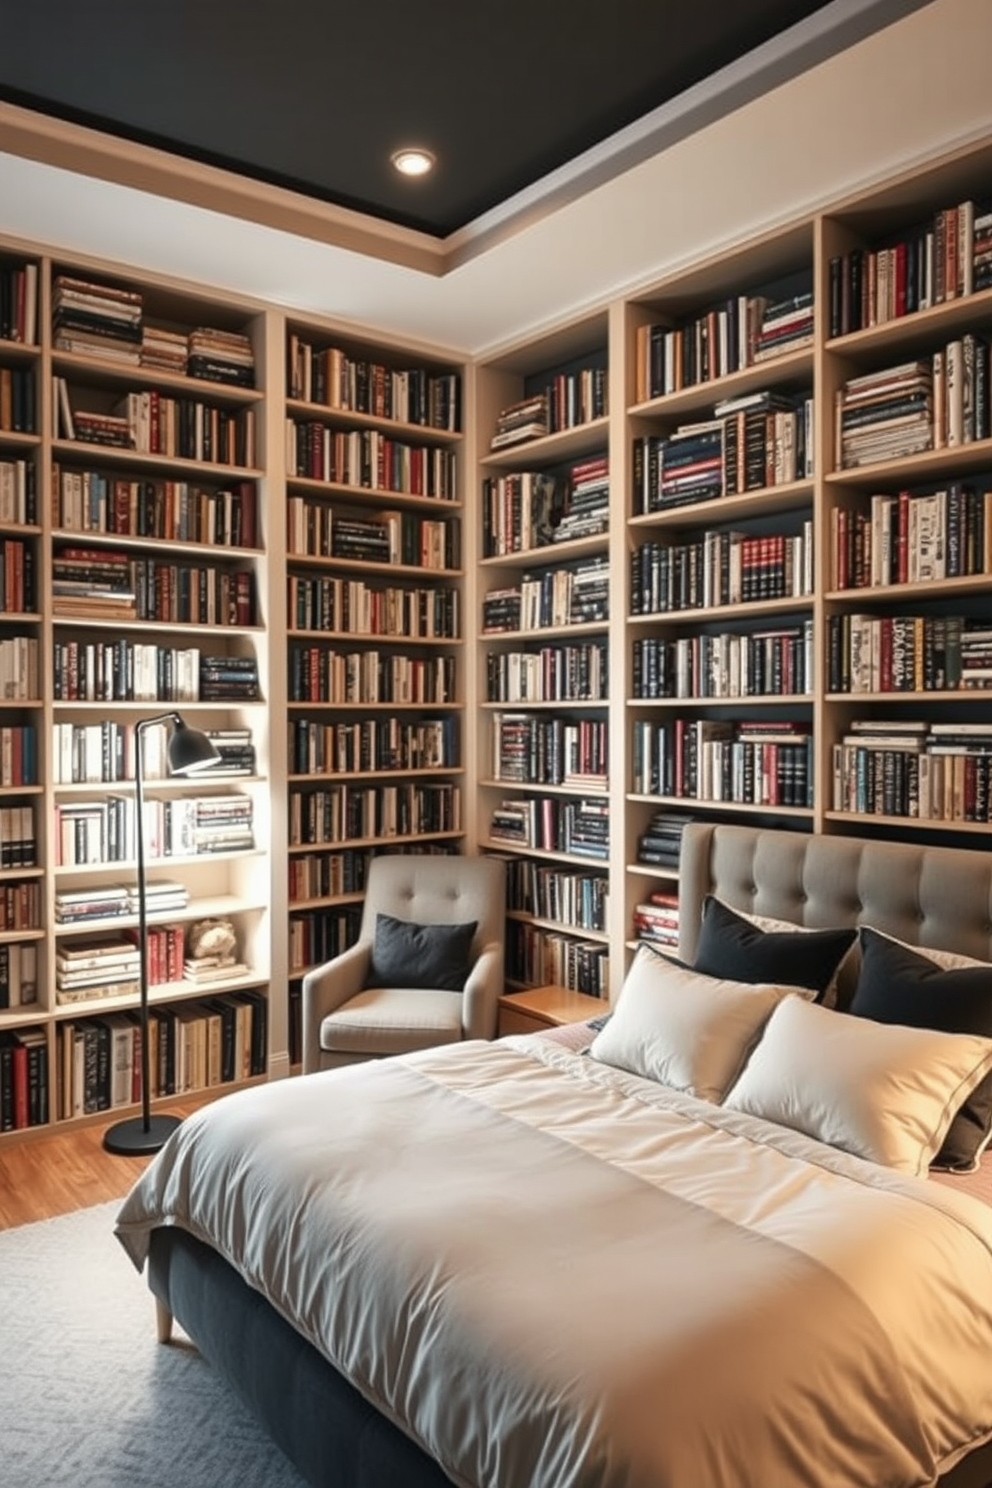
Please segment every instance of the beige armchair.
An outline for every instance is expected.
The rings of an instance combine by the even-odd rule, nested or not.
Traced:
[[[359,938],[354,946],[304,977],[302,1001],[303,1073],[466,1039],[495,1038],[499,997],[504,991],[505,868],[502,860],[483,856],[383,855],[371,860]],[[454,953],[461,943],[467,974],[463,986],[442,988],[424,984],[423,965],[418,970],[417,945],[439,939]],[[414,985],[403,985],[401,976],[390,978],[394,985],[368,985],[377,966],[390,966],[403,968]],[[413,951],[404,960],[403,951],[412,940]],[[475,933],[460,929],[476,921]],[[379,916],[391,917],[382,922],[376,935]]]

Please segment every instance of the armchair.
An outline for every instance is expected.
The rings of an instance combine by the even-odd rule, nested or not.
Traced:
[[[482,856],[398,855],[376,856],[370,865],[359,938],[354,946],[304,977],[302,995],[303,1073],[465,1039],[493,1039],[497,1027],[498,999],[504,989],[505,865],[500,859]],[[369,985],[379,914],[418,926],[457,926],[477,922],[468,952],[469,972],[461,990],[446,990],[424,985]]]

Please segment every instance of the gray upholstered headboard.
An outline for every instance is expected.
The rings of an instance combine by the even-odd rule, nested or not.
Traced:
[[[992,851],[956,849],[844,837],[830,837],[738,826],[694,823],[686,827],[682,839],[679,894],[680,956],[690,962],[694,958],[703,899],[712,892],[735,908],[815,928],[868,923],[911,944],[951,950],[992,961]]]

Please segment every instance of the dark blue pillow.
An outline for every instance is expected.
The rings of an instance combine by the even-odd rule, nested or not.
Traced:
[[[376,921],[368,986],[395,987],[456,991],[462,991],[470,970],[470,947],[477,928],[477,921],[461,924],[416,924],[379,912]]]

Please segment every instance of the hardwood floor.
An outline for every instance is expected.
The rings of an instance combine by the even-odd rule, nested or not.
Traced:
[[[108,1113],[107,1120],[0,1144],[0,1229],[7,1229],[123,1197],[151,1159],[124,1157],[105,1152],[101,1143],[106,1127],[119,1118],[119,1113]],[[186,1116],[199,1103],[191,1101],[168,1108]]]

